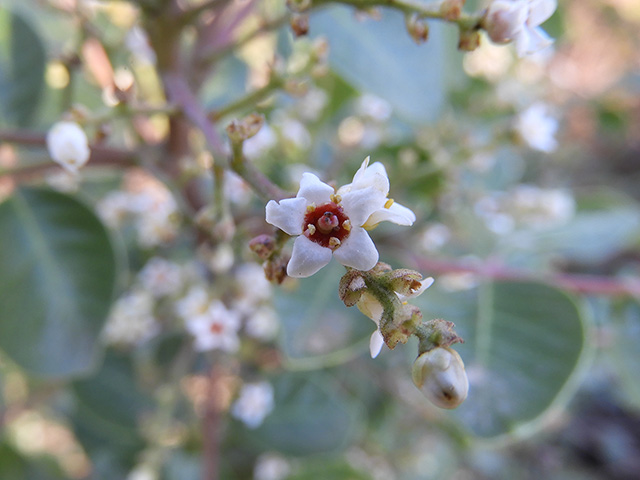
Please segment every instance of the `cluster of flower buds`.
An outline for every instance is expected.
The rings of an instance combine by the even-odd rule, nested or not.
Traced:
[[[464,341],[453,331],[453,323],[438,319],[423,323],[420,308],[407,303],[407,299],[418,296],[434,282],[432,278],[423,279],[418,272],[407,269],[392,270],[389,265],[379,262],[372,270],[365,272],[350,269],[342,278],[339,285],[339,295],[346,306],[357,306],[361,311],[375,322],[377,327],[371,338],[370,349],[372,357],[378,356],[383,344],[392,349],[399,343],[406,343],[410,336],[414,335],[419,338],[419,354],[412,371],[413,380],[418,389],[436,406],[450,409],[459,406],[467,396],[468,388],[468,381],[463,363],[458,353],[450,348],[452,344]]]

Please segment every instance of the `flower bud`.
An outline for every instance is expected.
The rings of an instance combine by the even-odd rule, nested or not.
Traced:
[[[425,42],[428,40],[429,32],[429,28],[427,23],[421,18],[417,14],[413,13],[405,18],[406,27],[409,34],[416,44],[420,44]]]
[[[232,142],[237,143],[242,142],[256,135],[263,125],[264,123],[264,116],[259,114],[253,113],[240,120],[235,119],[226,127],[226,131]]]
[[[309,30],[309,16],[306,14],[293,14],[290,21],[290,25],[295,37],[306,36]]]
[[[453,409],[459,406],[467,397],[469,384],[463,362],[459,354],[453,349],[446,347],[437,347],[420,355],[415,362],[412,369],[412,375],[415,386],[437,407],[447,409]]]
[[[62,121],[53,125],[47,134],[46,140],[49,153],[53,160],[71,173],[77,173],[79,168],[83,166],[89,159],[90,153],[87,136],[80,126],[74,122]]]
[[[505,0],[494,0],[489,6],[483,20],[483,26],[492,41],[498,43],[506,43],[514,39],[518,32],[523,29],[524,25],[527,20],[528,8],[526,2],[517,2]]]
[[[263,260],[267,260],[273,253],[276,247],[276,240],[272,235],[262,234],[253,238],[249,243],[249,248]]]
[[[443,15],[444,19],[449,21],[453,21],[457,20],[460,16],[464,5],[467,0],[444,0],[440,6],[440,10]]]

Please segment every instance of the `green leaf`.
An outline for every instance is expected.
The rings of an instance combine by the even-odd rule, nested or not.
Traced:
[[[616,336],[614,347],[610,349],[610,353],[613,359],[615,370],[621,381],[619,384],[625,395],[625,399],[636,408],[640,407],[640,385],[638,382],[638,373],[640,370],[640,344],[637,342],[640,337],[640,303],[633,301],[627,304],[623,310],[621,315],[616,316],[615,330]]]
[[[322,368],[343,363],[367,351],[368,339],[376,326],[355,308],[347,309],[338,296],[338,281],[345,272],[345,268],[333,260],[330,265],[311,277],[299,281],[297,290],[286,292],[280,291],[276,294],[275,303],[282,322],[282,333],[280,343],[288,368],[302,370]]]
[[[453,414],[472,433],[481,437],[494,437],[511,433],[525,433],[535,430],[542,422],[537,422],[551,407],[563,405],[572,391],[585,355],[585,328],[583,316],[575,301],[561,291],[542,284],[527,282],[482,284],[479,288],[462,292],[450,293],[440,291],[435,287],[418,299],[422,305],[425,318],[442,318],[455,322],[457,331],[465,340],[464,344],[453,346],[463,357],[470,382],[469,397]]]
[[[38,34],[29,23],[18,13],[0,7],[0,124],[7,123],[22,126],[28,125],[36,111],[42,96],[44,85],[44,75],[46,60],[46,54],[43,43]]]
[[[362,416],[360,405],[340,391],[336,383],[324,375],[286,374],[279,377],[273,382],[275,409],[258,429],[251,431],[251,438],[287,455],[305,455],[339,451],[354,441]]]
[[[605,210],[584,211],[577,213],[575,217],[565,225],[537,232],[533,231],[528,231],[513,235],[505,240],[512,248],[524,250],[528,253],[533,252],[560,255],[574,261],[590,264],[601,262],[637,241],[640,237],[640,213],[637,208],[627,207],[618,207]]]
[[[98,339],[110,307],[116,283],[116,254],[106,229],[90,209],[78,200],[64,194],[44,189],[22,188],[0,205],[0,302],[0,347],[16,363],[33,375],[44,377],[64,377],[84,374],[94,368],[100,349]]]
[[[453,49],[447,51],[444,27],[436,22],[430,23],[430,37],[426,44],[416,45],[406,32],[403,15],[395,11],[384,10],[381,20],[368,19],[361,21],[355,20],[352,8],[331,7],[311,15],[310,27],[312,33],[328,37],[331,49],[329,60],[332,68],[358,89],[380,96],[390,102],[396,114],[404,120],[419,124],[436,120],[445,102],[448,81],[446,59],[457,56]]]
[[[72,384],[72,390],[75,396],[75,407],[71,416],[76,434],[84,447],[92,457],[106,453],[112,457],[110,463],[117,464],[123,462],[132,464],[136,454],[145,444],[144,440],[138,432],[138,422],[144,412],[150,408],[151,403],[146,394],[139,389],[134,373],[131,359],[125,356],[111,352],[105,356],[103,367],[92,377],[76,381]]]
[[[9,480],[60,480],[64,478],[58,466],[49,458],[28,458],[22,455],[6,442],[0,440],[0,478]]]

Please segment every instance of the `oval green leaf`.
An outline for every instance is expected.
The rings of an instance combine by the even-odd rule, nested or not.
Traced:
[[[46,54],[43,43],[40,37],[30,24],[19,13],[0,7],[0,124],[6,122],[13,125],[22,126],[28,125],[36,111],[41,98],[44,86],[44,75],[46,60]]]
[[[341,392],[335,382],[320,374],[312,376],[301,374],[286,374],[277,378],[273,383],[275,408],[260,427],[251,433],[252,438],[273,449],[289,455],[307,455],[339,451],[347,446],[355,439],[362,416],[359,404]]]
[[[468,399],[453,413],[469,432],[479,437],[494,438],[507,434],[533,432],[540,424],[539,419],[554,406],[558,406],[569,398],[585,354],[585,323],[580,309],[572,298],[561,291],[543,284],[528,282],[485,283],[476,289],[454,293],[438,291],[435,287],[420,298],[425,318],[442,318],[455,322],[457,331],[465,340],[464,344],[453,346],[463,356],[470,383]]]
[[[0,205],[0,312],[0,348],[17,364],[35,376],[59,378],[83,374],[93,369],[100,350],[98,338],[108,313],[114,293],[116,280],[116,254],[108,233],[103,225],[88,207],[68,195],[44,189],[23,188],[18,190]]]
[[[447,51],[443,26],[433,22],[430,26],[429,42],[417,46],[407,33],[402,14],[385,9],[380,20],[367,19],[361,22],[356,19],[352,8],[337,6],[327,8],[311,15],[311,33],[327,37],[331,48],[329,59],[331,67],[356,88],[383,98],[391,104],[396,114],[406,121],[419,124],[436,120],[445,102],[448,82],[447,60],[459,57],[454,50]]]

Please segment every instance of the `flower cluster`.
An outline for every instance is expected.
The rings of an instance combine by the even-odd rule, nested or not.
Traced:
[[[412,211],[388,198],[389,182],[384,166],[379,161],[370,166],[368,156],[355,175],[352,182],[336,190],[311,173],[304,173],[296,197],[277,201],[271,200],[266,207],[266,221],[296,238],[291,259],[287,267],[287,275],[294,277],[308,277],[327,265],[333,256],[345,266],[364,271],[369,270],[375,266],[380,255],[366,230],[373,228],[382,221],[388,221],[401,225],[412,225],[416,218]]]

